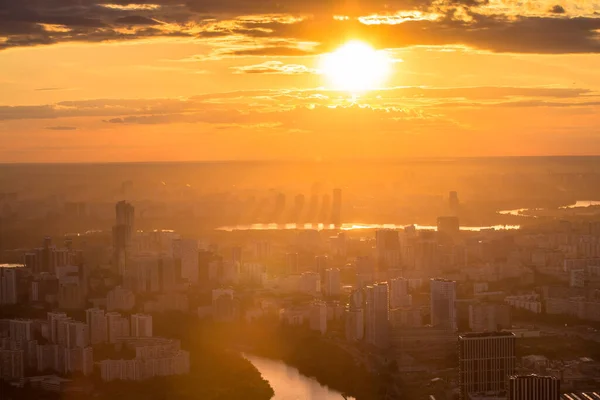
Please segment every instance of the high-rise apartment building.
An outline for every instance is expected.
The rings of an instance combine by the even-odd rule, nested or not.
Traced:
[[[378,265],[387,268],[399,268],[401,259],[399,235],[398,231],[390,229],[376,230],[376,248]]]
[[[59,331],[59,321],[71,320],[65,313],[61,312],[49,312],[47,314],[48,326],[49,330],[48,339],[51,343],[58,343]]]
[[[431,311],[431,325],[435,327],[442,327],[453,331],[457,329],[456,307],[455,306],[457,285],[455,281],[453,281],[442,279],[431,279],[430,283]]]
[[[179,264],[181,271],[181,277],[188,279],[190,283],[194,284],[198,283],[199,277],[199,254],[198,241],[193,239],[175,239],[173,242],[173,254],[175,262]]]
[[[515,344],[516,338],[512,332],[489,332],[487,333],[470,333],[459,336],[459,383],[461,400],[468,400],[469,393],[500,392],[508,390],[508,378],[514,374],[516,361],[515,350]]]
[[[6,265],[0,265],[0,305],[18,304],[17,303],[18,298],[17,293],[17,266],[10,264]]]
[[[509,378],[508,400],[560,400],[560,381],[558,378],[551,376],[525,375],[514,375]]]
[[[402,307],[410,307],[412,304],[412,297],[409,293],[409,283],[407,279],[403,278],[394,278],[389,281],[390,291],[390,308],[394,309]]]
[[[298,253],[287,253],[286,256],[286,273],[289,274],[296,274],[300,273],[299,266],[299,257]]]
[[[108,341],[110,343],[117,343],[118,339],[127,338],[130,334],[130,326],[129,322],[126,318],[122,317],[120,313],[115,312],[111,312],[106,314],[107,321]]]
[[[144,337],[153,337],[153,324],[151,315],[141,314],[132,314],[131,317],[131,329],[130,331],[131,337],[143,338]]]
[[[319,331],[321,334],[325,334],[327,330],[327,306],[324,302],[316,300],[311,304],[310,309],[310,316],[309,325],[311,330]]]
[[[365,336],[367,343],[380,348],[386,348],[389,344],[389,288],[387,283],[378,283],[366,287],[365,318]]]
[[[107,342],[107,319],[103,310],[95,308],[86,310],[86,321],[90,335],[90,341],[92,345],[103,343]]]
[[[511,313],[510,306],[505,304],[482,303],[480,304],[473,304],[469,305],[469,328],[474,332],[489,332],[498,331],[511,328]]]
[[[333,268],[325,270],[325,274],[324,284],[322,288],[323,292],[326,296],[339,296],[341,292],[340,270],[336,268]]]
[[[89,328],[87,324],[82,322],[70,322],[67,327],[67,331],[65,347],[72,349],[73,348],[84,348],[88,347],[90,339]]]
[[[32,330],[33,321],[28,319],[14,319],[9,321],[9,337],[13,340],[18,341],[23,343],[33,340],[33,328]]]

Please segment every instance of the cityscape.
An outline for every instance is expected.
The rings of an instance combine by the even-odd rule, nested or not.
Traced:
[[[0,400],[600,400],[600,0],[0,0]]]
[[[21,192],[22,180],[10,183],[16,191],[2,193],[1,276],[0,362],[3,388],[10,398],[39,398],[133,396],[148,398],[297,398],[514,400],[591,399],[599,397],[600,344],[600,201],[565,199],[561,203],[538,196],[538,191],[521,189],[519,201],[533,207],[514,209],[513,192],[505,186],[505,195],[471,199],[455,189],[435,195],[411,194],[409,199],[422,198],[426,209],[412,225],[377,220],[378,213],[387,214],[377,197],[356,197],[365,190],[360,184],[337,187],[321,183],[309,185],[312,196],[291,193],[278,181],[270,182],[280,190],[239,188],[232,174],[231,190],[215,204],[216,188],[205,186],[202,191],[181,193],[179,187],[158,182],[163,206],[153,205],[145,184],[112,176],[113,185],[103,182],[86,189],[76,182],[84,176],[71,178],[68,186],[56,181],[58,197]],[[12,167],[14,172],[24,174],[31,168],[47,168],[60,178],[64,166]],[[561,174],[547,176],[542,167],[531,180],[563,179]],[[227,203],[245,204],[243,212],[232,216]],[[203,218],[204,205],[222,211],[208,219]],[[597,165],[595,160],[580,159],[581,169]],[[355,211],[374,215],[356,223]],[[479,160],[478,170],[485,175],[488,161]],[[52,236],[31,235],[41,227]],[[503,208],[489,214],[487,203]],[[552,161],[567,166],[573,161],[558,159]],[[115,167],[98,165],[81,168],[107,169]],[[470,174],[470,165],[455,168]],[[585,185],[571,191],[584,195]],[[482,225],[463,226],[465,219]],[[181,165],[182,170],[207,167]]]

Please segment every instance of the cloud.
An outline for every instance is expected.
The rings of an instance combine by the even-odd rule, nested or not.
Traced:
[[[61,131],[70,131],[78,129],[76,128],[78,127],[68,126],[51,126],[44,128],[48,130]]]
[[[277,74],[288,75],[311,74],[316,74],[317,71],[304,65],[294,64],[285,64],[279,61],[269,61],[261,64],[236,67],[231,67],[237,74]]]
[[[140,0],[133,2],[126,0],[0,0],[0,49],[23,46],[49,45],[68,41],[122,41],[156,37],[179,37],[196,38],[226,48],[222,54],[232,56],[292,56],[311,55],[313,51],[292,47],[270,45],[269,40],[282,40],[317,43],[317,51],[326,51],[351,37],[360,37],[380,47],[395,48],[419,45],[462,45],[497,52],[534,53],[600,53],[600,19],[595,15],[596,3],[590,0],[582,0],[572,13],[548,0],[542,0],[527,7],[519,7],[510,0],[361,0],[348,1],[328,0]]]
[[[67,90],[66,88],[56,87],[47,87],[43,88],[39,88],[33,89],[36,91],[58,91]]]
[[[67,101],[51,104],[27,106],[0,106],[0,121],[48,119],[49,120],[82,117],[97,117],[108,123],[115,124],[154,124],[176,122],[222,124],[222,123],[277,122],[276,120],[258,121],[248,120],[247,115],[277,113],[296,108],[309,108],[347,106],[350,100],[346,92],[320,89],[302,90],[260,90],[205,94],[183,99],[106,99]],[[369,92],[360,97],[360,101],[374,109],[417,109],[423,106],[436,107],[443,103],[474,104],[483,106],[495,103],[507,102],[548,101],[547,106],[562,107],[572,107],[593,106],[599,95],[586,89],[568,88],[504,87],[465,87],[449,88],[399,87]],[[298,71],[302,66],[279,63],[265,63],[251,68],[277,68],[283,71]],[[269,70],[261,73],[274,73]],[[70,126],[67,122],[64,126]]]
[[[119,18],[114,21],[118,24],[135,25],[157,25],[161,24],[160,22],[150,18],[145,17],[141,16],[133,15],[132,16],[128,16]]]

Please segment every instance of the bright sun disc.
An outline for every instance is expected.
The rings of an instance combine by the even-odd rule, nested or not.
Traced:
[[[390,73],[391,67],[391,60],[385,52],[376,50],[367,44],[359,41],[351,41],[341,47],[333,52],[324,55],[321,61],[321,71],[337,89],[344,90],[355,93],[378,88],[383,83]]]

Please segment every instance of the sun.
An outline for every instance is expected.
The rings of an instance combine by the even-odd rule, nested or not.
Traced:
[[[326,54],[322,56],[320,67],[321,72],[325,75],[336,89],[357,93],[379,88],[383,84],[390,74],[392,62],[386,52],[382,51],[378,51],[366,43],[359,41],[350,41],[331,53]]]

